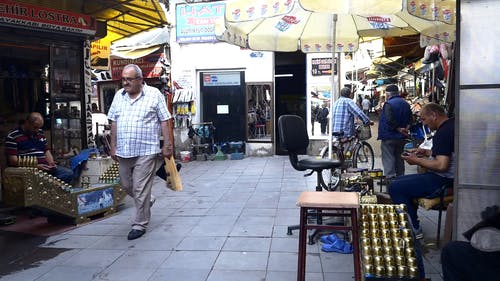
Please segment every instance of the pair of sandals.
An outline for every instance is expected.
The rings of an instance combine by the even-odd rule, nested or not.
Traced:
[[[333,252],[345,254],[349,254],[353,253],[353,249],[351,244],[339,238],[334,234],[329,234],[331,235],[325,235],[320,237],[320,240],[323,244],[321,248],[323,252]]]

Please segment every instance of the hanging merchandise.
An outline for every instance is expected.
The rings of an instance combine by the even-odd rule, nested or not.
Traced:
[[[181,87],[173,80],[173,84],[175,89],[173,100],[172,102],[173,104],[176,122],[175,125],[178,128],[187,127],[192,117],[196,112],[194,100],[194,91],[190,88],[185,89]]]

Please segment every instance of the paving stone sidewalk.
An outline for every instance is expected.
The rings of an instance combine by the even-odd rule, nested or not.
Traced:
[[[133,203],[128,198],[120,212],[108,218],[92,222],[62,234],[49,237],[35,252],[40,257],[30,256],[12,262],[12,266],[23,264],[25,269],[0,277],[2,281],[27,280],[73,281],[96,280],[138,281],[147,280],[192,281],[286,281],[296,280],[298,237],[296,230],[291,237],[286,234],[286,226],[298,223],[299,209],[294,205],[300,192],[315,189],[315,176],[307,177],[292,168],[286,156],[252,157],[241,160],[209,161],[199,161],[184,163],[180,172],[184,188],[183,192],[174,192],[165,188],[165,182],[156,178],[153,192],[158,199],[152,209],[152,220],[146,235],[136,240],[128,241],[126,237],[130,228],[129,221]],[[345,281],[353,280],[352,255],[320,252],[320,243],[308,245],[306,280],[311,281],[324,281],[328,280]],[[435,281],[440,281],[439,251],[426,251],[425,264],[427,277]],[[436,229],[437,212],[424,211],[420,213],[426,237],[434,237]],[[50,251],[57,251],[57,255],[51,256]],[[376,167],[381,167],[379,158]]]

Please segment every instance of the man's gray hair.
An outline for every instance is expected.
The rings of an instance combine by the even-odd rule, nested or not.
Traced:
[[[122,69],[133,68],[136,74],[136,78],[137,77],[143,78],[142,70],[141,69],[138,65],[134,64],[129,64],[127,65]]]

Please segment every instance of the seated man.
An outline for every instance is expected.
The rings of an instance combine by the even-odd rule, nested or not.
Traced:
[[[42,130],[44,121],[40,113],[32,112],[28,116],[24,122],[20,127],[10,132],[7,136],[5,142],[5,152],[7,156],[7,164],[14,167],[19,166],[18,156],[29,156],[36,157],[38,162],[37,168],[45,171],[69,184],[73,178],[73,172],[71,169],[55,165],[53,157],[48,147],[47,141]]]
[[[423,124],[428,126],[432,130],[437,130],[433,138],[433,145],[431,150],[422,149],[422,148],[413,149],[407,153],[403,153],[402,158],[411,165],[420,165],[428,170],[424,173],[401,176],[394,179],[389,185],[389,193],[394,204],[406,204],[408,211],[417,239],[422,238],[422,230],[417,215],[417,208],[413,203],[413,199],[424,197],[431,195],[444,185],[453,183],[455,159],[454,146],[454,118],[448,118],[443,108],[437,104],[433,103],[429,103],[422,108],[421,115],[421,119]]]

